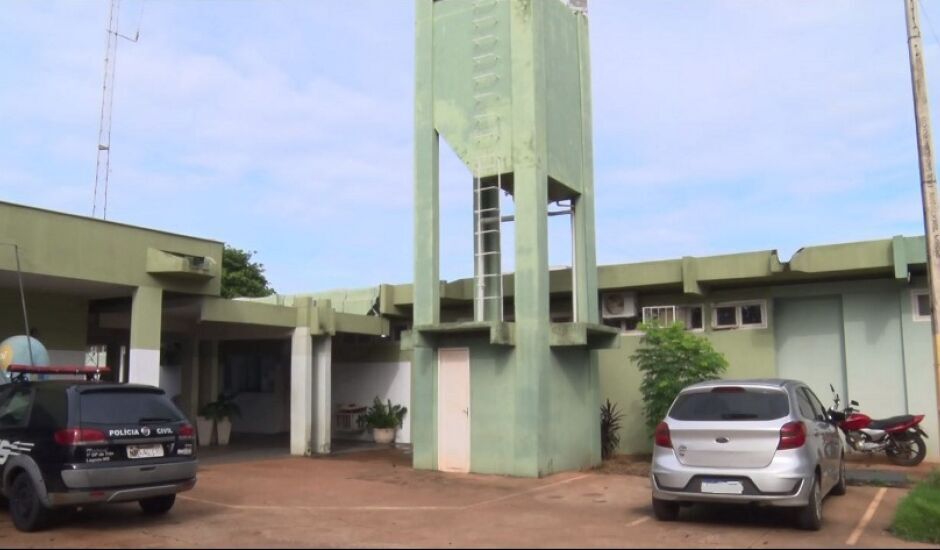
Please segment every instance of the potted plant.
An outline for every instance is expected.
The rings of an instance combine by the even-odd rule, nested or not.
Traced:
[[[215,421],[216,425],[217,441],[219,445],[228,445],[232,427],[231,419],[235,416],[241,416],[240,407],[234,402],[233,397],[226,396],[225,394],[220,394],[217,400],[206,405],[206,407],[211,416]]]
[[[215,403],[211,402],[201,407],[198,412],[196,421],[197,427],[197,437],[199,446],[206,446],[210,445],[213,436],[215,424],[215,410],[214,412]]]
[[[364,414],[358,417],[358,422],[360,426],[366,426],[372,429],[373,437],[374,441],[379,444],[393,444],[394,442],[397,429],[402,426],[404,416],[407,412],[407,408],[401,405],[393,405],[390,400],[385,404],[376,396],[372,406],[368,408]]]

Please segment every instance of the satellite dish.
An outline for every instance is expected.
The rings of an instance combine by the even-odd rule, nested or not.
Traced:
[[[6,339],[0,342],[0,382],[5,382],[10,378],[7,369],[12,365],[28,365],[34,367],[46,367],[50,365],[50,360],[48,352],[43,344],[35,338],[22,335],[18,335]]]

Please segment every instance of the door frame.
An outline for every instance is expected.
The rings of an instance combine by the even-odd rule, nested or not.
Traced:
[[[437,405],[436,409],[436,426],[437,454],[438,470],[443,471],[462,473],[468,473],[470,470],[471,458],[471,417],[472,413],[471,400],[470,375],[470,349],[467,347],[438,348],[437,368],[438,370],[436,394]],[[444,470],[441,460],[441,448],[442,440],[441,436],[443,423],[442,420],[441,394],[442,390],[441,379],[442,354],[453,353],[456,352],[462,353],[466,359],[467,378],[466,393],[466,401],[467,405],[466,414],[467,420],[466,439],[466,467],[458,469],[450,469]]]

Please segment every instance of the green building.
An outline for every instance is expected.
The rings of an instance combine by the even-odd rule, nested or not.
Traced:
[[[377,397],[407,405],[410,411],[398,442],[412,444],[415,468],[532,476],[593,466],[600,461],[599,406],[608,397],[627,413],[620,451],[643,452],[651,446],[641,420],[640,377],[629,359],[642,337],[635,329],[642,320],[682,321],[728,357],[730,377],[785,377],[806,380],[824,400],[830,383],[874,416],[924,412],[932,459],[938,459],[937,391],[924,280],[925,247],[922,238],[907,238],[804,248],[785,262],[773,251],[597,267],[595,256],[593,156],[588,25],[584,1],[476,0],[416,0],[414,285],[390,285],[249,300],[220,299],[221,243],[4,203],[0,207],[0,291],[0,339],[26,331],[20,310],[14,245],[18,249],[30,327],[60,363],[107,362],[115,380],[160,385],[192,417],[221,392],[234,394],[244,414],[234,422],[234,433],[267,435],[266,444],[287,446],[296,455],[330,453],[336,440],[369,438],[355,423],[356,409]],[[445,141],[473,174],[467,190],[474,193],[474,272],[469,279],[440,282],[439,147]],[[571,269],[549,270],[547,220],[550,215],[569,216],[572,240]],[[514,223],[515,243],[503,250],[502,224]],[[517,273],[503,274],[501,258],[513,254]],[[512,198],[513,215],[504,216],[503,201]]]
[[[235,434],[270,434],[266,441],[300,455],[330,452],[331,442],[369,437],[348,424],[342,406],[370,403],[376,395],[421,411],[418,394],[413,391],[411,335],[414,295],[412,285],[392,285],[253,300],[226,300],[219,297],[222,243],[0,202],[0,242],[18,244],[30,324],[57,364],[94,363],[96,352],[104,352],[115,379],[160,385],[191,415],[223,389],[235,393],[245,415],[235,420]],[[607,397],[627,412],[620,452],[645,452],[651,445],[642,427],[639,373],[628,358],[641,340],[635,325],[644,318],[677,319],[712,342],[729,359],[728,377],[782,376],[803,379],[826,401],[830,382],[848,399],[857,399],[872,416],[924,413],[930,461],[940,459],[935,376],[931,356],[929,310],[926,299],[924,239],[915,236],[889,239],[803,248],[785,262],[773,250],[597,267],[599,319],[620,331],[613,348],[597,351],[599,395],[586,397],[595,409]],[[12,247],[0,244],[0,340],[24,332]],[[442,323],[474,322],[474,280],[470,278],[440,284]],[[574,320],[570,269],[549,272],[550,302],[547,314],[556,324]],[[471,391],[471,414],[502,418],[497,396]],[[503,275],[505,323],[515,321],[513,274]],[[415,417],[409,413],[397,442],[412,443]],[[511,446],[514,434],[503,434],[490,443]]]

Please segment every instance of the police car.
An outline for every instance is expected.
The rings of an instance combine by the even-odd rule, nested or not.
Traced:
[[[146,385],[122,384],[82,379],[29,381],[28,373],[61,374],[55,369],[32,370],[28,367],[10,367],[11,381],[0,386],[0,480],[15,527],[22,531],[35,531],[47,526],[57,510],[100,504],[137,501],[146,514],[164,514],[172,508],[177,493],[191,489],[195,485],[197,466],[194,430],[180,410],[169,400],[162,389]],[[70,367],[67,374],[90,375],[102,369]]]

